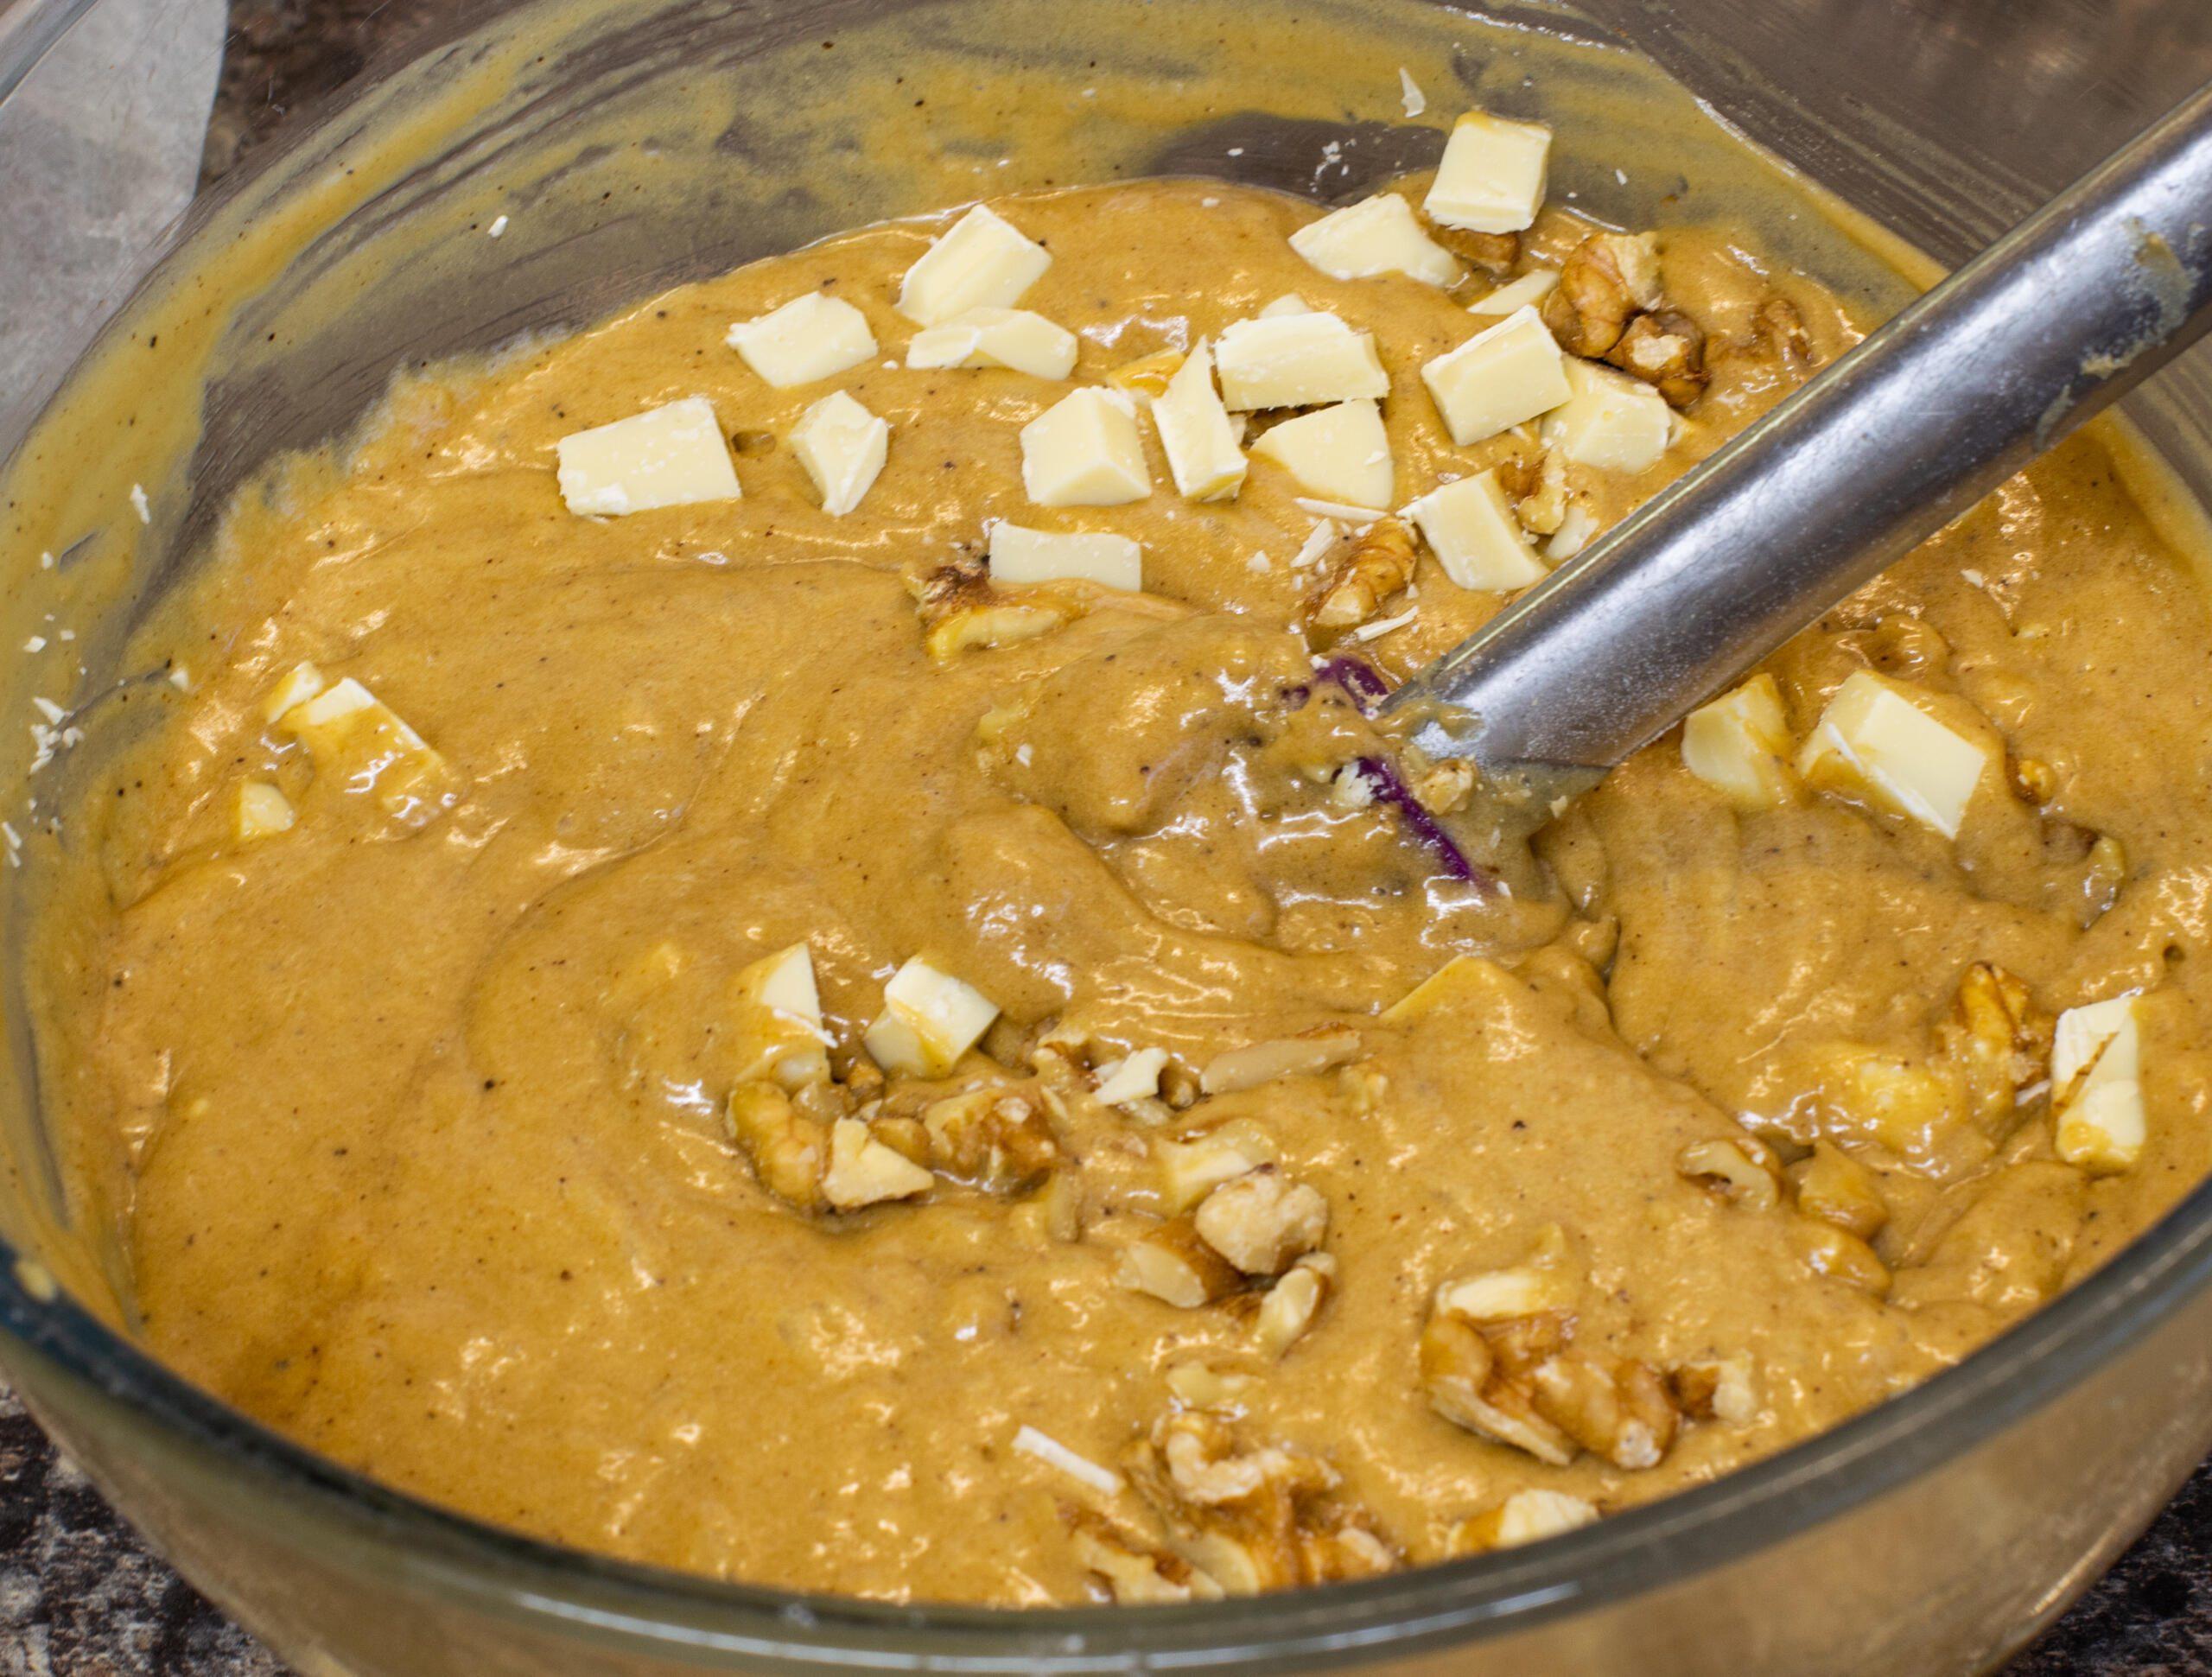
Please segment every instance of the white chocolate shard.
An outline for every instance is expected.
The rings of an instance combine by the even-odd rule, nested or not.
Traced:
[[[1357,399],[1378,399],[1389,393],[1389,382],[1370,333],[1355,330],[1334,314],[1309,310],[1236,321],[1223,330],[1212,347],[1224,405],[1232,411],[1304,406]]]
[[[2056,1150],[2064,1160],[2096,1174],[2126,1171],[2139,1160],[2147,1138],[2147,1116],[2140,1083],[2140,1032],[2137,997],[2131,994],[2067,1010],[2057,1017],[2050,1071]]]
[[[1563,363],[1572,396],[1546,417],[1543,427],[1544,441],[1573,463],[1628,473],[1642,473],[1658,462],[1672,441],[1675,420],[1665,400],[1651,385],[1572,357]]]
[[[1693,711],[1684,721],[1680,746],[1681,761],[1689,772],[1719,791],[1741,810],[1754,811],[1778,807],[1792,800],[1797,780],[1791,763],[1792,744],[1779,687],[1771,675],[1762,671],[1728,693]]]
[[[1054,382],[1069,378],[1078,356],[1076,335],[1033,311],[991,307],[972,308],[938,326],[917,333],[907,346],[906,365],[910,369],[1003,367]]]
[[[1455,445],[1469,447],[1560,406],[1573,395],[1563,355],[1534,307],[1523,306],[1423,366],[1422,378]]]
[[[1558,283],[1558,271],[1548,269],[1535,269],[1503,285],[1468,305],[1469,313],[1478,315],[1500,317],[1512,314],[1521,308],[1539,305]]]
[[[758,376],[774,387],[785,388],[835,377],[875,356],[878,347],[864,314],[849,302],[817,291],[798,296],[765,314],[729,327],[725,340]]]
[[[917,956],[906,962],[886,986],[884,1010],[865,1035],[864,1046],[884,1070],[923,1077],[941,1077],[954,1066],[996,1019],[999,1008],[979,991]]]
[[[621,516],[671,506],[741,499],[741,491],[715,411],[706,397],[696,396],[559,439],[556,446],[559,488],[569,511],[581,515]]]
[[[1024,427],[1020,434],[1025,491],[1032,503],[1047,506],[1123,505],[1147,498],[1152,489],[1133,401],[1123,392],[1102,387],[1088,387],[1073,391]]]
[[[1996,755],[1992,746],[1959,733],[1914,702],[1906,685],[1863,670],[1848,677],[1831,699],[1798,756],[1798,772],[1815,786],[1843,788],[1924,823],[1947,838],[1955,839],[1967,809]]]
[[[1513,511],[1494,469],[1440,486],[1407,505],[1402,515],[1415,523],[1449,579],[1459,588],[1478,591],[1503,592],[1530,586],[1548,574]]]
[[[790,435],[793,452],[822,497],[823,511],[833,516],[846,516],[856,508],[887,464],[890,427],[846,391],[837,391],[822,398],[809,408]]]
[[[1079,580],[1132,592],[1142,589],[1142,548],[1135,539],[1109,532],[1049,532],[999,520],[990,527],[987,567],[993,581],[1012,585]]]
[[[925,327],[939,326],[977,308],[1012,308],[1051,265],[1051,254],[987,207],[978,204],[935,241],[906,274],[897,303],[898,312]]]
[[[768,1080],[789,1091],[830,1081],[823,1013],[809,944],[799,941],[751,963],[738,974],[732,985],[731,1030],[734,1045],[735,1076],[738,1081]]]
[[[1441,226],[1484,233],[1504,233],[1525,230],[1532,225],[1544,200],[1551,130],[1541,124],[1518,123],[1471,110],[1455,122],[1435,177],[1421,206],[1429,218]]]
[[[235,836],[241,842],[251,842],[289,831],[296,823],[296,814],[290,803],[275,784],[261,780],[247,780],[237,788],[233,824]]]
[[[1335,279],[1351,280],[1397,273],[1441,289],[1456,283],[1464,271],[1459,260],[1425,233],[1407,200],[1387,191],[1321,217],[1290,235],[1290,246],[1313,267]]]
[[[1376,402],[1363,399],[1341,403],[1280,422],[1262,434],[1252,446],[1251,454],[1281,465],[1301,488],[1317,496],[1357,509],[1380,509],[1389,505],[1395,486],[1395,470],[1389,437]]]
[[[1216,391],[1213,359],[1207,340],[1200,339],[1151,405],[1151,412],[1179,493],[1196,502],[1233,498],[1243,482],[1249,467],[1230,416]]]

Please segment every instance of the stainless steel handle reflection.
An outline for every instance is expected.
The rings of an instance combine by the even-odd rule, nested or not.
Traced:
[[[1427,708],[1414,740],[1433,757],[1472,757],[1485,771],[1612,765],[1641,747],[2082,422],[2170,359],[2212,325],[2212,88],[2208,86],[1913,304],[1814,380],[1394,693],[1389,708]]]

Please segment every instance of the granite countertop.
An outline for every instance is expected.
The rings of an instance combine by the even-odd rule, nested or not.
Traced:
[[[0,1390],[0,1677],[288,1677],[288,1669],[147,1551],[78,1471],[59,1456],[15,1400]],[[2212,1677],[2212,1464],[2205,1465],[2137,1545],[2037,1644],[2012,1664],[2008,1677]],[[401,42],[431,21],[447,0],[232,0],[232,31],[202,161],[202,183],[217,178],[278,125],[289,107],[336,88],[361,67],[371,53]]]

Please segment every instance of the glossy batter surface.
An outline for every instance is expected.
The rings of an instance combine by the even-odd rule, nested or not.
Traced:
[[[1655,745],[1548,833],[1510,894],[1452,884],[1385,807],[1349,807],[1331,777],[1378,741],[1357,708],[1315,677],[1301,621],[1344,544],[1300,568],[1316,518],[1272,467],[1218,505],[1179,499],[1147,427],[1154,493],[1134,505],[1046,511],[1024,500],[1017,431],[1069,388],[1005,369],[906,370],[897,283],[943,222],[870,230],[659,297],[570,340],[406,381],[352,450],[290,462],[232,510],[211,564],[147,638],[191,674],[171,715],[73,817],[111,905],[41,929],[58,1033],[48,1062],[85,1182],[120,1223],[145,1338],[185,1374],[337,1459],[499,1522],[612,1553],[755,1581],[880,1596],[1035,1603],[1275,1585],[1427,1560],[1501,1539],[1481,1518],[1532,1487],[1618,1509],[1770,1453],[1940,1369],[2113,1250],[2212,1163],[2203,1035],[2212,784],[2201,588],[2130,498],[2104,436],[2069,444],[1796,645],[1773,667],[1797,734],[1854,669],[1904,677],[2050,777],[2041,802],[1985,785],[1955,842],[1863,801],[1819,791],[1745,815]],[[1465,290],[1318,274],[1285,243],[1311,208],[1196,181],[1048,194],[1000,205],[1054,260],[1021,303],[1080,334],[1079,384],[1296,295],[1376,334],[1401,502],[1452,474],[1538,456],[1530,435],[1452,448],[1418,381],[1421,364],[1470,335]],[[979,1084],[1018,1095],[1049,1140],[1027,1173],[944,1165],[918,1198],[842,1212],[792,1206],[730,1128],[732,983],[753,962],[804,941],[818,972],[841,1105],[902,1142],[933,1103]],[[2138,989],[2149,1143],[2132,1169],[2095,1176],[2056,1159],[2048,1092],[2026,1077],[1996,1120],[1949,1096],[1942,1027],[1974,962],[2017,975],[2045,1013]],[[1162,1147],[1230,1127],[1325,1202],[1330,1293],[1287,1350],[1268,1338],[1265,1279],[1191,1309],[1132,1287],[1127,1253],[1175,1223]],[[1848,345],[1844,314],[1719,233],[1663,235],[1667,297],[1704,328],[1713,382],[1649,473],[1571,472],[1572,495],[1607,524]],[[1666,1413],[1656,1460],[1574,1401],[1563,1464],[1448,1417],[1451,1347],[1428,1331],[1440,1286],[1504,1271],[1541,1275],[1558,1364]],[[722,343],[727,327],[815,289],[858,306],[883,354],[834,380],[893,427],[887,467],[855,514],[827,517],[785,439],[827,384],[772,390]],[[999,518],[1140,538],[1145,593],[1062,588],[1069,622],[1046,635],[932,657],[915,594]],[[743,499],[592,521],[564,509],[552,469],[560,436],[698,393],[732,436]],[[443,808],[395,821],[368,780],[324,772],[264,709],[300,661],[364,682],[442,759]],[[988,996],[1001,1017],[950,1079],[878,1083],[860,1044],[894,969],[918,953]],[[1363,657],[1402,675],[1504,603],[1452,585],[1428,554]],[[1338,1043],[1321,1064],[1208,1095],[1199,1076],[1224,1052],[1305,1032]],[[1802,1202],[1809,1171],[1853,1162],[1872,1247],[1844,1248]],[[1094,1098],[1099,1068],[1146,1047],[1170,1056],[1161,1100],[1122,1108]],[[1770,1187],[1726,1193],[1684,1152],[1758,1136]],[[296,823],[247,842],[232,825],[243,779],[281,786]],[[1873,1058],[1936,1091],[1903,1121],[1848,1070]],[[1453,956],[1475,956],[1436,1006],[1381,1016]],[[1589,230],[1550,213],[1522,257],[1555,265]],[[1015,1444],[1027,1426],[1116,1477],[1096,1482]]]

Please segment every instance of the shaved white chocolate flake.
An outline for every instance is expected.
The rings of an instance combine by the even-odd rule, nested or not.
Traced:
[[[1256,318],[1268,319],[1313,312],[1310,305],[1301,297],[1295,294],[1287,294],[1277,298],[1257,311]]]
[[[977,205],[939,238],[905,275],[897,304],[899,312],[924,327],[940,326],[976,308],[1012,308],[1051,265],[1051,254],[987,207]]]
[[[140,484],[134,482],[130,487],[130,497],[134,511],[142,524],[150,524],[150,511],[149,500],[145,492]]]
[[[508,215],[502,213],[495,218],[486,229],[487,236],[495,239],[503,236],[511,222]]]
[[[1014,1447],[1054,1468],[1103,1495],[1110,1496],[1118,1494],[1124,1485],[1121,1476],[1093,1462],[1031,1426],[1024,1424],[1014,1439]]]
[[[561,438],[556,444],[559,488],[569,511],[581,515],[620,516],[671,506],[741,498],[741,491],[715,410],[705,397],[696,396]]]
[[[1470,314],[1503,318],[1523,307],[1537,305],[1556,287],[1559,276],[1555,270],[1536,269],[1511,281],[1468,305]]]
[[[1427,107],[1426,97],[1408,67],[1401,66],[1399,71],[1403,114],[1409,121],[1424,114]]]

